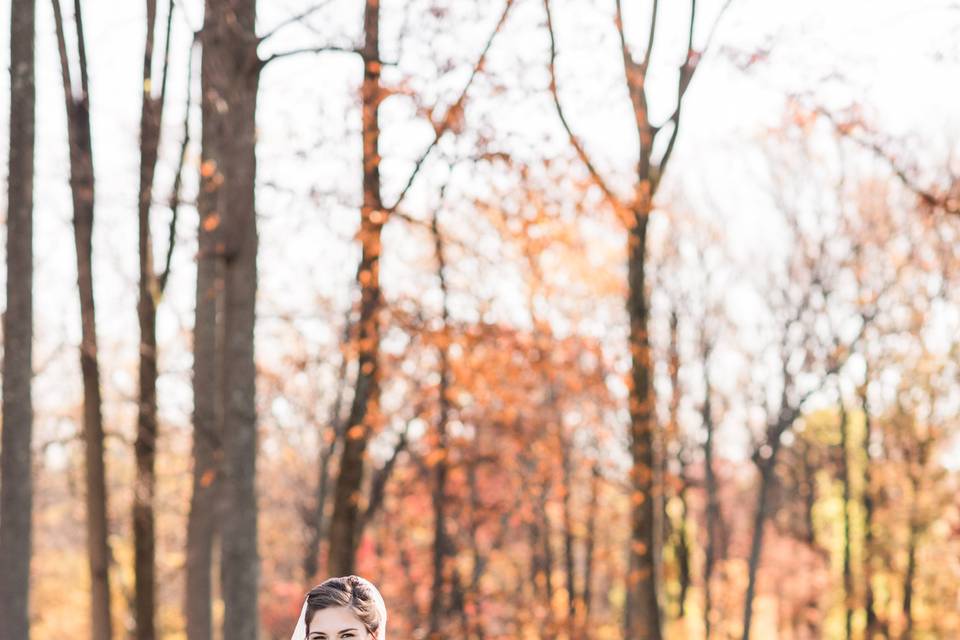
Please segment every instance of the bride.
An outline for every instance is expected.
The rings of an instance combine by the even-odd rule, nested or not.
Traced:
[[[360,576],[333,577],[311,589],[307,595],[291,640],[386,640],[387,613],[382,596],[374,585]]]

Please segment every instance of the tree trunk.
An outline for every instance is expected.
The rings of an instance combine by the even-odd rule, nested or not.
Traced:
[[[437,461],[434,468],[434,481],[432,493],[432,501],[434,521],[433,560],[433,577],[428,638],[436,640],[443,637],[442,630],[446,599],[445,586],[447,579],[445,566],[448,555],[452,555],[451,543],[446,530],[446,510],[449,443],[448,438],[448,421],[451,408],[449,394],[450,377],[449,356],[449,330],[448,291],[446,279],[446,266],[443,244],[438,222],[438,211],[435,210],[431,227],[437,264],[437,273],[442,295],[442,307],[441,314],[443,335],[439,349],[439,370],[437,434]]]
[[[852,640],[853,602],[855,596],[853,580],[851,554],[852,545],[851,536],[851,515],[850,511],[851,491],[851,481],[848,457],[849,425],[849,416],[841,398],[840,407],[840,441],[841,455],[840,468],[842,479],[843,518],[843,570],[844,604],[845,636],[846,640]]]
[[[32,374],[33,302],[33,203],[35,124],[35,73],[34,68],[35,0],[13,0],[11,4],[10,69],[10,131],[6,256],[7,264],[6,295],[7,307],[3,317],[4,352],[2,378],[2,445],[0,449],[0,620],[0,640],[27,640],[29,636],[29,601],[33,489],[31,458],[33,411],[31,391]]]
[[[379,274],[381,249],[381,232],[387,216],[383,206],[380,187],[379,123],[378,116],[382,92],[380,82],[381,65],[379,49],[379,0],[367,0],[364,15],[364,46],[362,52],[364,75],[361,92],[363,180],[363,200],[359,238],[362,252],[358,278],[361,293],[360,314],[358,330],[358,368],[353,400],[345,434],[343,451],[334,496],[334,510],[331,523],[328,569],[334,576],[354,573],[355,565],[365,453],[377,418],[379,399],[379,369],[378,364],[382,299]]]
[[[110,552],[108,545],[108,513],[104,458],[104,438],[101,407],[101,396],[92,275],[92,237],[94,218],[94,180],[85,43],[79,0],[74,2],[77,53],[80,78],[79,94],[75,93],[71,78],[70,66],[59,0],[53,1],[67,116],[71,188],[81,321],[80,361],[83,386],[83,428],[85,445],[87,542],[91,587],[92,640],[110,640],[112,633],[109,574]]]
[[[902,613],[904,621],[904,629],[901,638],[904,640],[911,640],[913,637],[913,627],[914,623],[913,614],[913,586],[916,570],[916,562],[917,540],[918,534],[916,526],[911,521],[909,534],[907,554],[907,566],[903,581]]]
[[[152,73],[157,0],[147,0],[146,40],[144,58],[142,103],[140,129],[140,176],[138,210],[139,248],[139,294],[137,310],[140,334],[139,391],[137,434],[135,445],[136,471],[133,511],[136,639],[153,640],[155,636],[155,516],[154,511],[157,426],[157,396],[156,305],[160,296],[159,284],[154,271],[150,217],[165,90],[161,88],[159,97],[154,97]],[[173,7],[171,2],[168,13],[165,43],[169,44],[170,29]],[[159,85],[165,87],[166,53],[164,59],[164,75]]]
[[[705,394],[701,412],[706,434],[704,445],[704,465],[706,500],[705,519],[706,539],[703,574],[704,602],[703,614],[704,618],[705,640],[710,640],[712,625],[712,597],[711,582],[716,556],[718,525],[720,518],[720,509],[717,483],[714,468],[714,427],[712,407],[712,387],[709,375],[710,348],[705,348],[703,354],[704,380]]]
[[[872,423],[867,395],[867,386],[869,379],[867,374],[867,379],[859,391],[861,407],[864,417],[863,437],[861,445],[864,464],[863,490],[864,530],[863,555],[863,572],[864,606],[866,614],[866,623],[865,638],[871,640],[881,633],[882,629],[875,608],[872,580],[872,561],[874,545],[873,528],[874,503],[873,498],[873,481],[872,472],[873,458],[870,451],[872,432]]]
[[[572,454],[569,443],[563,433],[562,414],[558,410],[557,415],[557,427],[560,432],[559,445],[561,447],[563,488],[562,493],[562,506],[564,553],[564,570],[566,581],[567,603],[567,618],[566,622],[568,636],[571,640],[577,635],[578,623],[578,601],[575,576],[574,550],[575,538],[573,529],[572,500],[573,474]]]
[[[590,629],[591,622],[592,598],[593,592],[592,588],[595,559],[596,537],[596,528],[599,509],[598,503],[599,499],[601,474],[599,464],[595,461],[592,466],[590,487],[591,495],[589,508],[587,516],[587,523],[582,594],[583,611],[582,616],[584,629]]]
[[[628,232],[628,309],[630,324],[631,379],[628,399],[631,422],[630,431],[632,502],[626,622],[627,636],[636,640],[659,640],[661,636],[660,614],[658,601],[655,568],[656,519],[655,512],[656,499],[654,477],[656,461],[653,448],[655,442],[652,379],[652,357],[648,331],[648,298],[645,279],[646,232],[650,209],[649,201],[635,211],[635,224]]]
[[[225,635],[240,640],[256,640],[259,632],[258,609],[259,569],[255,478],[257,439],[256,429],[254,339],[258,241],[255,214],[256,142],[255,119],[257,94],[261,64],[256,51],[255,0],[207,0],[203,35],[203,100],[217,103],[204,112],[203,130],[211,135],[212,148],[203,150],[205,171],[214,173],[213,187],[217,190],[217,208],[204,223],[222,227],[218,249],[223,251],[223,328],[221,381],[223,398],[223,472],[221,524],[221,580],[224,604]]]
[[[761,475],[761,480],[758,493],[748,565],[748,584],[744,604],[742,640],[749,640],[751,633],[752,616],[757,577],[762,549],[764,528],[768,514],[768,496],[774,477],[776,458],[779,447],[779,437],[773,439],[770,443],[772,449],[770,457],[766,460],[760,459],[759,463]]]
[[[220,226],[220,213],[225,205],[220,187],[222,176],[216,165],[218,136],[212,125],[217,107],[213,94],[202,91],[201,107],[203,126],[201,134],[202,161],[197,201],[199,217],[194,337],[193,388],[194,402],[192,455],[194,463],[186,546],[186,583],[184,607],[188,640],[210,640],[213,636],[212,605],[213,594],[214,544],[218,529],[217,511],[222,484],[223,434],[222,352],[223,281],[222,232]],[[204,52],[201,69],[201,86],[206,87],[213,85],[212,77],[216,72],[215,57]]]

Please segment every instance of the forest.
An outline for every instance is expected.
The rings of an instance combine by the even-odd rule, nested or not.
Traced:
[[[393,640],[936,640],[960,637],[960,82],[960,5],[954,0],[670,0],[3,0],[0,21],[2,188],[2,407],[0,415],[0,640],[288,640],[310,587],[331,576],[364,575],[384,594]]]

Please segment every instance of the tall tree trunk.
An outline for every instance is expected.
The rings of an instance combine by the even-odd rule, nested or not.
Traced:
[[[712,588],[711,584],[716,555],[720,509],[717,483],[714,466],[714,428],[712,402],[712,386],[709,373],[710,348],[707,344],[703,350],[704,399],[701,411],[703,423],[706,431],[706,436],[703,447],[706,501],[705,517],[706,539],[703,575],[704,603],[703,614],[704,618],[705,640],[710,640],[712,627]]]
[[[443,637],[442,631],[444,612],[446,608],[446,560],[452,550],[446,527],[446,513],[449,442],[448,433],[448,421],[451,408],[449,394],[450,378],[449,355],[449,331],[448,290],[446,278],[446,265],[443,243],[438,220],[439,211],[434,211],[431,227],[437,264],[437,273],[442,295],[442,306],[441,315],[443,332],[439,348],[439,368],[437,432],[437,461],[434,467],[432,498],[434,522],[434,538],[432,547],[433,561],[433,577],[428,639],[437,640]]]
[[[600,492],[601,471],[598,463],[594,462],[591,471],[590,494],[590,503],[588,508],[586,538],[584,557],[584,571],[582,593],[583,612],[582,616],[584,629],[590,629],[593,591],[592,587],[595,561],[596,531],[599,508],[598,504]],[[590,637],[588,632],[586,637]]]
[[[334,496],[334,509],[331,522],[328,570],[334,575],[354,574],[360,511],[359,503],[364,473],[365,452],[377,419],[379,399],[379,369],[380,319],[382,304],[380,281],[381,232],[387,216],[381,197],[378,112],[382,94],[380,78],[379,26],[380,0],[367,0],[364,15],[364,44],[362,52],[364,75],[361,92],[363,180],[363,200],[359,238],[361,246],[361,260],[358,275],[361,297],[358,331],[358,368],[353,400],[345,434],[343,451]]]
[[[867,394],[867,387],[869,380],[869,368],[863,385],[859,390],[861,409],[864,416],[864,425],[861,445],[864,468],[863,485],[864,536],[863,547],[863,572],[864,606],[866,614],[866,624],[865,637],[871,640],[881,633],[881,625],[876,613],[872,580],[872,561],[874,545],[873,519],[874,515],[873,480],[873,457],[870,450],[872,435],[872,422]]]
[[[904,629],[901,636],[902,640],[911,640],[913,636],[914,619],[913,612],[913,586],[916,570],[916,559],[918,531],[912,520],[914,516],[911,513],[911,521],[908,540],[907,557],[907,566],[903,581],[902,614],[904,621]]]
[[[753,611],[753,601],[755,596],[757,577],[762,549],[765,525],[768,515],[768,496],[774,480],[776,458],[779,447],[779,437],[771,439],[770,444],[772,450],[770,456],[765,460],[761,458],[758,461],[761,476],[754,519],[751,543],[748,564],[748,583],[744,603],[742,640],[749,640],[751,633],[751,627]]]
[[[561,457],[563,486],[562,493],[562,504],[564,555],[564,572],[566,580],[567,606],[567,617],[566,622],[568,638],[573,639],[577,634],[579,601],[576,586],[574,551],[575,538],[573,528],[573,514],[572,495],[573,481],[572,456],[569,443],[563,432],[562,415],[558,410],[557,415],[557,426],[559,433],[559,445],[561,449]]]
[[[677,495],[681,505],[680,521],[676,531],[676,539],[675,550],[677,565],[679,588],[678,600],[679,608],[678,615],[681,620],[686,616],[686,599],[691,581],[691,574],[690,559],[691,553],[687,528],[688,508],[686,471],[681,474],[680,482],[684,484]]]
[[[852,640],[853,602],[855,597],[853,579],[851,553],[852,548],[850,503],[851,499],[851,480],[850,476],[848,443],[849,439],[849,416],[844,403],[841,397],[840,406],[840,440],[841,456],[840,467],[842,483],[843,515],[843,576],[845,635],[846,640]]]
[[[91,587],[92,640],[110,640],[112,633],[109,572],[110,552],[108,545],[108,513],[104,458],[104,442],[92,272],[92,237],[94,218],[94,177],[89,110],[89,90],[85,45],[80,0],[74,1],[76,37],[80,83],[78,93],[73,85],[60,5],[58,0],[53,1],[68,124],[70,174],[81,321],[80,361],[83,386],[83,427],[85,443],[87,542]]]
[[[35,66],[34,62],[35,0],[13,0],[11,4],[10,59],[10,124],[6,255],[7,267],[6,296],[7,306],[3,318],[4,351],[2,377],[2,444],[0,448],[0,620],[0,640],[27,640],[29,636],[29,607],[33,488],[31,453],[33,411],[31,389],[32,375],[33,303],[33,198],[35,131]]]
[[[259,632],[258,600],[259,570],[255,476],[257,441],[256,429],[254,339],[258,242],[255,212],[256,142],[256,104],[261,62],[257,56],[255,0],[207,0],[202,40],[203,50],[203,99],[217,102],[204,111],[203,133],[211,132],[213,147],[203,149],[203,166],[214,173],[218,207],[205,222],[221,226],[223,261],[223,328],[221,380],[223,397],[223,470],[221,525],[221,580],[224,605],[224,634],[239,640],[256,640]]]
[[[186,583],[184,607],[188,640],[210,640],[213,636],[212,604],[213,596],[214,547],[219,527],[217,512],[222,485],[223,443],[222,343],[223,339],[223,270],[221,214],[225,206],[221,173],[217,166],[219,135],[212,126],[217,108],[216,95],[203,90],[201,100],[202,119],[200,187],[197,197],[199,220],[194,336],[193,389],[194,400],[192,456],[193,460],[192,490],[187,528],[186,555]],[[213,85],[212,76],[216,74],[215,57],[203,53],[201,65],[201,86],[206,87]]]
[[[631,469],[631,535],[627,597],[627,621],[628,637],[638,640],[660,640],[661,628],[655,569],[656,521],[655,510],[657,499],[654,478],[656,462],[654,453],[655,423],[652,383],[652,357],[648,331],[649,310],[645,279],[646,259],[646,232],[650,209],[649,201],[636,212],[634,225],[628,232],[628,310],[630,322],[631,380],[629,394]]]
[[[156,440],[158,435],[156,384],[157,380],[156,307],[161,291],[154,269],[150,217],[166,83],[166,61],[168,56],[173,7],[172,1],[168,8],[163,67],[159,95],[154,94],[153,72],[154,38],[157,13],[157,0],[146,0],[146,36],[142,84],[143,88],[140,129],[140,176],[138,210],[139,248],[139,294],[137,310],[140,334],[139,393],[137,435],[135,444],[136,472],[133,509],[136,639],[153,640],[155,636],[155,517],[154,512]]]

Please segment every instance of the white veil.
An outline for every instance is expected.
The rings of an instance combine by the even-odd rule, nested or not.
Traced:
[[[358,577],[359,582],[369,590],[372,595],[380,617],[380,625],[377,632],[377,636],[378,640],[387,640],[386,628],[387,626],[387,613],[384,600],[378,589],[374,585],[364,578]],[[297,624],[290,639],[293,640],[305,640],[307,631],[305,618],[307,606],[307,599],[305,598]]]

